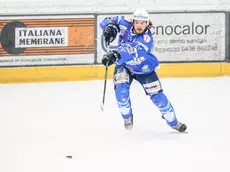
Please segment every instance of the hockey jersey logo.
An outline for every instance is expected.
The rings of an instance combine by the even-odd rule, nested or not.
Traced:
[[[143,37],[145,42],[148,42],[146,43],[150,42],[151,39],[148,34],[144,34]]]
[[[148,51],[149,49],[146,45],[139,41],[136,41],[136,45],[137,43],[136,47],[137,49],[142,50],[144,47],[145,51]]]
[[[134,57],[136,58],[133,58],[133,60],[127,61],[126,64],[129,65],[133,66],[134,65],[139,65],[144,61],[146,60],[145,57],[141,56],[143,57],[138,58]]]

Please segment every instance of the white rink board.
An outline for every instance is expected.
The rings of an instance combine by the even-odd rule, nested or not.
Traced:
[[[90,64],[94,63],[94,55],[92,54],[83,54],[79,55],[72,54],[74,55],[48,55],[30,56],[4,56],[0,58],[0,67],[22,66],[30,66],[49,65],[59,65],[86,64]]]
[[[176,13],[174,14],[151,14],[150,18],[154,25],[153,32],[153,36],[155,44],[153,52],[157,57],[160,61],[221,61],[225,59],[225,13]],[[102,56],[104,52],[101,46],[101,39],[100,37],[101,31],[99,28],[98,33],[98,61],[100,62]],[[98,26],[100,22],[106,16],[98,16]],[[116,45],[116,43],[112,45]]]

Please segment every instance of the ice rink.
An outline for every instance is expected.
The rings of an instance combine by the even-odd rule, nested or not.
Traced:
[[[215,77],[213,78],[183,78],[161,79],[164,90],[175,109],[179,120],[188,126],[188,134],[179,133],[168,127],[157,108],[144,93],[141,86],[135,80],[131,87],[131,97],[134,116],[134,127],[132,131],[126,131],[123,126],[123,120],[117,108],[111,79],[108,81],[106,97],[105,112],[100,111],[104,80],[99,81],[29,84],[6,84],[0,85],[1,96],[0,130],[0,172],[7,172],[130,172],[177,172],[181,171],[192,172],[206,171],[211,172],[230,172],[230,77]],[[65,157],[69,155],[73,156],[71,160]]]

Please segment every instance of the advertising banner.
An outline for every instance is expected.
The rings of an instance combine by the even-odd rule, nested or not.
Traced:
[[[94,63],[94,25],[95,21],[93,15],[85,16],[79,16],[54,16],[14,17],[0,17],[0,24],[1,39],[0,50],[0,66],[28,66],[51,65],[79,64]]]
[[[154,41],[154,46],[152,51],[154,55],[155,54],[159,61],[167,62],[200,61],[223,61],[225,58],[225,13],[168,13],[166,14],[150,14],[150,19],[154,25],[151,29]],[[101,57],[107,50],[103,42],[101,35],[101,29],[98,29],[98,62],[101,62]],[[98,16],[97,22],[99,28],[99,23],[103,20],[106,15],[102,16]],[[111,49],[116,49],[117,45],[117,40],[111,44]],[[124,15],[129,17],[132,15]]]

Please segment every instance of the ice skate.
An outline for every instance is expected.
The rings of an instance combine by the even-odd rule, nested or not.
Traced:
[[[131,116],[127,119],[124,119],[124,125],[127,130],[131,130],[133,126],[133,115]]]
[[[171,127],[174,129],[180,132],[185,132],[185,131],[187,128],[188,127],[184,124],[180,122],[178,122],[177,125]]]

